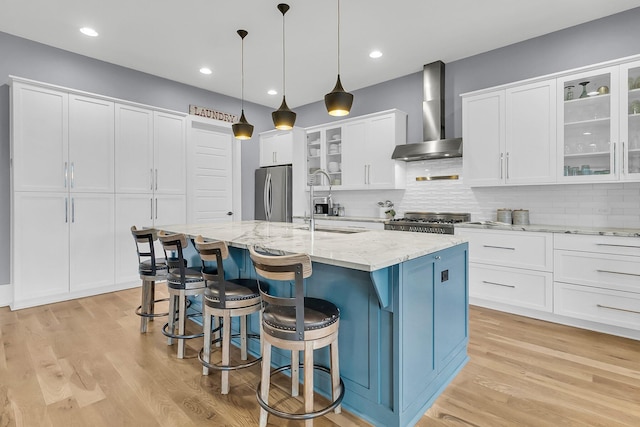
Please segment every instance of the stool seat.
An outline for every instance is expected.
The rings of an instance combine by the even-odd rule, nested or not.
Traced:
[[[142,276],[158,276],[163,275],[167,273],[168,269],[165,259],[155,259],[155,272],[153,268],[153,264],[152,260],[145,260],[139,264],[139,274]]]
[[[256,282],[254,279],[232,279],[225,281],[225,298],[227,302],[248,300],[260,297]],[[211,306],[217,308],[220,303],[220,287],[214,282],[213,284],[209,284],[205,290],[204,294],[205,302]]]
[[[174,269],[170,269],[167,275],[168,287],[175,289],[195,289],[204,287],[204,280],[200,271],[200,270],[189,268],[184,269],[184,283],[182,280],[181,271],[178,267]]]
[[[264,331],[269,334],[284,339],[294,339],[293,336],[296,331],[296,310],[294,306],[280,306],[271,304],[266,306],[263,312],[263,317]],[[339,309],[334,304],[329,301],[315,298],[304,297],[304,331],[310,331],[325,328],[338,321],[340,317]],[[287,338],[287,334],[291,336]]]

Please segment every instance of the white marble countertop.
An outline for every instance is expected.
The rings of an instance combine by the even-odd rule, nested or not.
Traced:
[[[308,253],[311,257],[312,261],[364,271],[374,271],[466,242],[466,238],[461,236],[379,230],[364,230],[345,234],[317,229],[313,233],[305,229],[306,224],[284,223],[260,221],[243,221],[241,222],[198,224],[184,224],[157,226],[158,230],[185,234],[194,237],[201,234],[205,239],[225,240],[228,245],[244,249],[251,245],[256,245],[269,249],[292,253]],[[338,226],[329,230],[341,230]]]
[[[359,222],[363,222],[384,223],[390,220],[389,219],[383,218],[368,217],[348,216],[338,216],[318,215],[314,215],[315,219],[318,220],[344,221]],[[308,216],[294,216],[293,219],[303,219],[308,220]]]
[[[525,225],[513,225],[504,223],[489,221],[476,222],[460,223],[455,224],[455,228],[471,228],[480,229],[501,230],[518,231],[541,232],[593,235],[632,237],[640,237],[640,229],[636,228],[591,227],[585,226],[570,226],[548,225],[535,224]]]

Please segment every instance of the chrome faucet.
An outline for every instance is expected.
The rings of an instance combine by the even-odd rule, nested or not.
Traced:
[[[310,214],[309,227],[309,231],[315,231],[315,224],[314,213],[315,209],[314,202],[314,187],[313,178],[318,174],[323,174],[327,178],[329,185],[329,194],[328,198],[330,206],[331,204],[331,178],[327,172],[321,169],[319,169],[311,174],[308,184],[310,188],[309,209]]]

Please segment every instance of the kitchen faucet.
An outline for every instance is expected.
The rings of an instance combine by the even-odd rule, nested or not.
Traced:
[[[309,209],[310,214],[309,227],[309,231],[315,231],[314,206],[314,187],[313,178],[318,174],[323,174],[327,178],[329,185],[329,189],[328,202],[330,207],[332,205],[331,200],[331,178],[327,172],[322,169],[319,169],[311,174],[308,184],[310,188]]]

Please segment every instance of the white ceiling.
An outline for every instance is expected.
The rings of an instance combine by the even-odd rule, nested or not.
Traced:
[[[281,102],[282,80],[282,16],[276,7],[279,1],[255,0],[0,0],[0,31],[12,34],[87,56],[238,98],[240,94],[241,43],[236,30],[245,28],[249,33],[245,40],[245,100],[277,108]],[[449,62],[626,10],[640,6],[640,0],[351,0],[341,0],[341,75],[345,90],[350,91],[420,71],[424,64],[437,60]],[[337,70],[337,0],[289,0],[290,9],[286,16],[286,93],[289,106],[294,107],[321,100],[334,87]],[[84,36],[77,30],[84,26],[94,27],[101,34],[96,39]],[[367,56],[372,49],[382,50],[383,57],[374,61]],[[214,73],[206,77],[197,71],[205,65]],[[273,88],[281,93],[271,97],[266,91]]]

